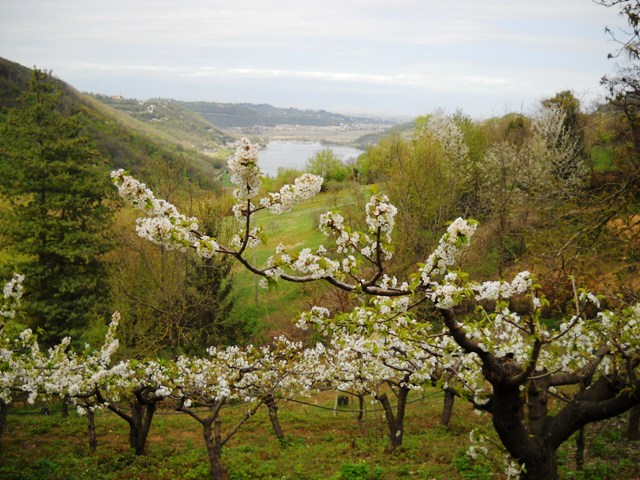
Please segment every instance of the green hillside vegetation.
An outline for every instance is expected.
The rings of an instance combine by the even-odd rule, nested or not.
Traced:
[[[116,194],[108,176],[113,168],[123,168],[132,172],[162,196],[201,216],[201,209],[211,202],[218,204],[218,217],[224,214],[224,193],[219,180],[226,171],[227,150],[218,148],[217,156],[203,153],[178,142],[169,134],[78,92],[60,80],[48,76],[60,94],[55,108],[62,118],[72,118],[79,126],[78,138],[86,138],[88,144],[93,146],[99,159],[102,178],[112,196]],[[123,288],[125,280],[137,276],[137,285],[165,283],[160,288],[144,290],[144,294],[155,295],[165,309],[167,301],[186,296],[193,302],[196,296],[210,288],[192,277],[209,277],[197,273],[202,266],[183,255],[168,262],[157,247],[150,253],[137,247],[131,240],[135,236],[135,223],[127,213],[119,212],[115,225],[105,232],[117,250],[107,253],[104,258],[110,265],[108,282],[111,287],[108,312],[118,308],[126,312],[135,312],[127,316],[129,323],[123,332],[132,331],[131,341],[123,344],[125,348],[132,347],[144,351],[135,335],[143,322],[149,331],[160,323],[162,318],[156,311],[140,308],[139,303],[149,300],[141,298],[131,299]],[[21,105],[18,98],[29,89],[31,70],[6,60],[0,60],[0,91],[4,93],[0,107],[0,124],[6,120],[8,111]],[[0,246],[1,268],[10,275],[18,262],[26,261],[6,236]],[[10,217],[12,203],[20,204],[24,200],[17,191],[6,190],[0,204],[3,216]],[[105,316],[90,325],[82,325],[84,338],[90,339],[103,333]],[[207,315],[214,315],[204,302],[199,302],[199,310],[189,309],[187,314],[204,322]],[[165,291],[178,285],[181,289],[178,295],[167,296]],[[163,351],[167,344],[153,341],[155,352]],[[239,331],[235,326],[213,329],[217,331]],[[204,226],[215,229],[215,215],[211,221],[205,221]],[[189,111],[184,115],[195,120]],[[2,165],[11,171],[11,164]],[[214,149],[216,144],[211,140],[210,146]],[[55,211],[51,221],[56,222]],[[2,156],[5,164],[9,157]],[[104,288],[102,294],[110,295]],[[21,149],[16,143],[12,148]],[[71,238],[71,231],[64,238]],[[24,144],[25,150],[32,147]],[[60,231],[67,227],[62,225]]]
[[[344,124],[377,124],[384,123],[380,120],[366,117],[350,116],[328,112],[324,110],[303,110],[292,108],[280,108],[265,104],[257,104],[243,103],[239,104],[210,102],[179,102],[185,107],[199,114],[218,127],[225,129],[237,127],[269,126],[284,125],[325,126],[332,126]]]
[[[181,143],[176,141],[172,135],[110,107],[87,95],[81,93],[62,81],[58,82],[63,94],[62,103],[69,114],[79,113],[84,127],[84,133],[95,141],[100,152],[109,162],[111,167],[122,168],[138,173],[153,185],[154,166],[159,161],[176,164],[184,164],[187,177],[195,184],[210,187],[215,185],[215,179],[221,174],[227,154],[224,150],[217,156],[208,155],[194,148],[188,148],[188,142]],[[0,58],[0,109],[15,107],[18,96],[28,87],[30,70],[13,62]],[[227,136],[216,137],[227,142]]]
[[[572,193],[563,193],[561,185],[549,177],[532,192],[521,190],[521,183],[539,175],[536,170],[527,171],[523,165],[512,164],[504,172],[505,188],[509,188],[510,203],[500,206],[496,201],[500,195],[500,172],[487,164],[485,159],[500,152],[505,145],[526,149],[533,119],[519,114],[510,114],[477,122],[459,112],[449,116],[461,129],[469,152],[463,167],[457,166],[425,131],[425,125],[434,115],[421,116],[411,127],[398,128],[366,151],[352,168],[349,179],[358,178],[361,184],[333,182],[331,192],[299,206],[291,213],[265,220],[269,244],[258,248],[256,255],[259,264],[280,243],[290,245],[293,238],[304,247],[313,247],[328,241],[318,234],[315,224],[321,210],[336,209],[356,222],[370,190],[387,193],[399,209],[396,234],[397,250],[393,264],[399,276],[406,278],[413,270],[409,267],[425,260],[449,222],[459,216],[476,218],[481,224],[476,238],[462,266],[477,278],[507,278],[521,269],[536,272],[558,310],[572,295],[568,274],[601,293],[617,291],[629,281],[633,271],[639,266],[634,197],[621,172],[629,153],[621,135],[625,124],[612,111],[580,115],[580,130],[584,135],[578,160],[581,165],[581,186]],[[310,299],[321,294],[315,287],[281,284],[272,292],[258,290],[259,302],[255,304],[252,276],[239,268],[237,287],[241,300],[236,307],[239,314],[261,319],[285,331],[293,313],[313,303]],[[518,162],[517,156],[504,158],[504,162]],[[472,175],[464,178],[464,169]],[[618,202],[611,201],[618,194]]]
[[[266,289],[257,285],[258,278],[238,265],[235,269],[234,283],[236,299],[232,316],[243,319],[249,323],[261,326],[264,330],[263,336],[266,340],[275,332],[280,333],[284,332],[295,337],[301,334],[293,328],[292,321],[316,299],[329,290],[325,284],[294,284],[281,282],[271,289]],[[349,187],[337,192],[323,193],[298,205],[293,211],[278,215],[273,215],[265,211],[257,213],[257,222],[264,228],[266,243],[256,248],[254,252],[249,254],[249,258],[256,261],[259,265],[264,265],[268,257],[272,255],[276,246],[282,243],[287,248],[298,250],[305,248],[314,249],[329,241],[317,228],[319,216],[327,210],[336,209],[346,209],[355,204],[357,192],[366,191],[367,187],[351,183]]]
[[[124,113],[166,134],[175,144],[212,155],[219,151],[222,145],[235,141],[233,137],[216,128],[202,116],[186,108],[179,102],[168,99],[152,99],[144,101],[114,97],[94,93],[93,97],[117,111]]]

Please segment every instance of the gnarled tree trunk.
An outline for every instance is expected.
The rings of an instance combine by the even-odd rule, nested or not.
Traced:
[[[107,405],[107,408],[127,422],[129,426],[129,445],[134,451],[136,455],[144,455],[146,448],[146,443],[153,417],[157,407],[157,403],[165,397],[154,397],[150,399],[144,399],[144,392],[149,389],[144,389],[135,392],[135,399],[131,403],[131,415],[127,413],[113,404],[106,401],[99,391],[95,393],[99,402]]]
[[[394,412],[389,399],[386,393],[375,397],[382,404],[389,431],[389,443],[385,449],[385,453],[391,453],[402,446],[404,432],[403,427],[407,399],[409,392],[409,388],[400,385],[395,393],[397,401],[396,412]]]
[[[202,422],[203,430],[203,434],[210,464],[210,468],[211,480],[227,480],[228,476],[223,464],[221,455],[223,445],[220,434],[220,426],[221,422],[219,418],[212,416]],[[212,426],[212,423],[215,423],[215,430]]]
[[[130,426],[130,434],[129,439],[130,445],[134,450],[136,455],[144,455],[146,448],[146,442],[151,427],[152,419],[157,407],[154,402],[150,402],[143,404],[137,401],[132,404],[132,412]]]
[[[278,408],[276,404],[275,399],[273,395],[269,395],[263,400],[268,409],[268,413],[269,419],[272,425],[274,432],[280,443],[285,443],[285,438],[279,420],[277,412],[278,412]]]

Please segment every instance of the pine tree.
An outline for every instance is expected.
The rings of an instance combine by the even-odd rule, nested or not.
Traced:
[[[61,88],[51,75],[35,69],[31,76],[29,88],[21,97],[19,106],[8,111],[0,123],[0,189],[10,205],[3,214],[2,229],[5,245],[9,245],[17,261],[15,266],[25,275],[24,306],[32,327],[42,329],[44,342],[53,343],[67,334],[77,338],[95,315],[103,313],[109,293],[106,271],[102,256],[110,247],[107,231],[111,221],[111,210],[106,199],[111,191],[106,163],[90,140],[83,135],[78,117],[65,112]]]
[[[188,316],[189,320],[185,331],[190,343],[184,348],[188,353],[201,354],[210,346],[224,344],[240,344],[247,341],[247,337],[251,335],[254,326],[230,316],[233,306],[231,269],[233,265],[227,257],[208,259],[195,259],[191,257],[188,261],[187,294]]]

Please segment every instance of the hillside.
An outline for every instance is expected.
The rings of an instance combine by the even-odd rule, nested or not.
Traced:
[[[375,125],[384,124],[393,125],[393,121],[357,116],[350,116],[328,112],[324,110],[303,110],[292,108],[279,108],[266,104],[255,104],[243,103],[239,104],[208,102],[179,102],[185,107],[201,115],[213,124],[224,129],[261,126],[266,127],[274,127],[278,125],[293,125],[323,127],[346,125]]]
[[[234,137],[230,136],[214,126],[199,114],[186,108],[178,102],[170,99],[152,99],[144,101],[96,94],[93,97],[102,103],[139,121],[167,135],[178,144],[206,153],[215,153],[221,146],[234,141]]]
[[[216,141],[225,142],[231,138],[214,130],[207,132],[209,140],[206,147],[196,141],[197,136],[187,137],[182,142],[176,139],[177,133],[164,131],[153,124],[147,123],[101,102],[90,96],[80,93],[71,86],[59,79],[59,85],[63,95],[61,102],[65,111],[70,114],[79,114],[85,129],[85,134],[93,140],[112,168],[124,168],[150,180],[159,161],[169,165],[184,165],[185,174],[192,182],[202,186],[213,186],[222,171],[227,153],[225,149],[216,156],[204,153],[205,148],[211,153],[220,146]],[[20,94],[28,88],[30,73],[30,69],[0,57],[0,111],[17,106]],[[195,124],[195,120],[191,120],[191,124]]]

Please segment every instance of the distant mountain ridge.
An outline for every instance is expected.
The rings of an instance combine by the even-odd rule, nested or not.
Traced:
[[[188,102],[180,101],[182,106],[197,113],[219,128],[225,129],[257,126],[268,127],[274,127],[280,125],[296,125],[321,127],[358,124],[363,125],[376,125],[385,124],[394,125],[394,121],[362,116],[352,116],[329,112],[325,110],[316,110],[289,108],[280,108],[267,104],[204,102]]]

